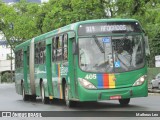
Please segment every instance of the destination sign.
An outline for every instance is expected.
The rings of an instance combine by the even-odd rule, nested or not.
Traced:
[[[139,32],[141,31],[140,28],[139,24],[136,22],[111,22],[109,23],[97,23],[83,24],[79,26],[78,33],[79,35],[83,35],[98,34],[114,33],[121,33],[130,31],[135,32]]]
[[[118,31],[122,31],[127,30],[127,26],[125,25],[107,25],[103,26],[86,26],[85,29],[86,33],[93,33],[97,31],[106,32]]]

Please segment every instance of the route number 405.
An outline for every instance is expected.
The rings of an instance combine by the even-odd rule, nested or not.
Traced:
[[[97,79],[96,74],[87,74],[85,77],[85,79],[96,79],[96,77]]]

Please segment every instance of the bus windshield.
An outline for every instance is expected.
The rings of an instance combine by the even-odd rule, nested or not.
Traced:
[[[121,36],[106,36],[104,37],[100,36],[96,36],[79,38],[78,42],[79,46],[79,65],[81,69],[81,70],[89,72],[96,72],[105,73],[103,72],[112,73],[116,73],[129,71],[133,70],[138,69],[144,66],[145,62],[144,59],[144,55],[143,38],[141,34],[137,34],[131,35],[132,34],[126,35],[128,34]]]

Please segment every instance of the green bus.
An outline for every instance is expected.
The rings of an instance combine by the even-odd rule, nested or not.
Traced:
[[[133,19],[98,19],[94,20],[90,20],[77,22],[35,37],[16,46],[15,51],[15,80],[16,92],[22,96],[24,101],[29,99],[36,100],[36,97],[41,97],[43,103],[47,103],[54,98],[63,99],[68,107],[73,106],[79,102],[88,101],[117,100],[119,100],[120,105],[128,105],[131,98],[148,96],[148,89],[146,75],[147,77],[146,54],[148,42],[147,44],[147,38],[143,29],[138,21]]]

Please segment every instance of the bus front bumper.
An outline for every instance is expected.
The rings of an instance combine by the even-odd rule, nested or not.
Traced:
[[[121,88],[117,89],[116,88],[112,89],[104,89],[92,90],[86,89],[81,86],[79,86],[79,100],[82,101],[98,101],[105,100],[122,99],[131,98],[140,97],[144,97],[148,96],[148,88],[147,81],[145,81],[141,86],[137,86],[125,88]]]

